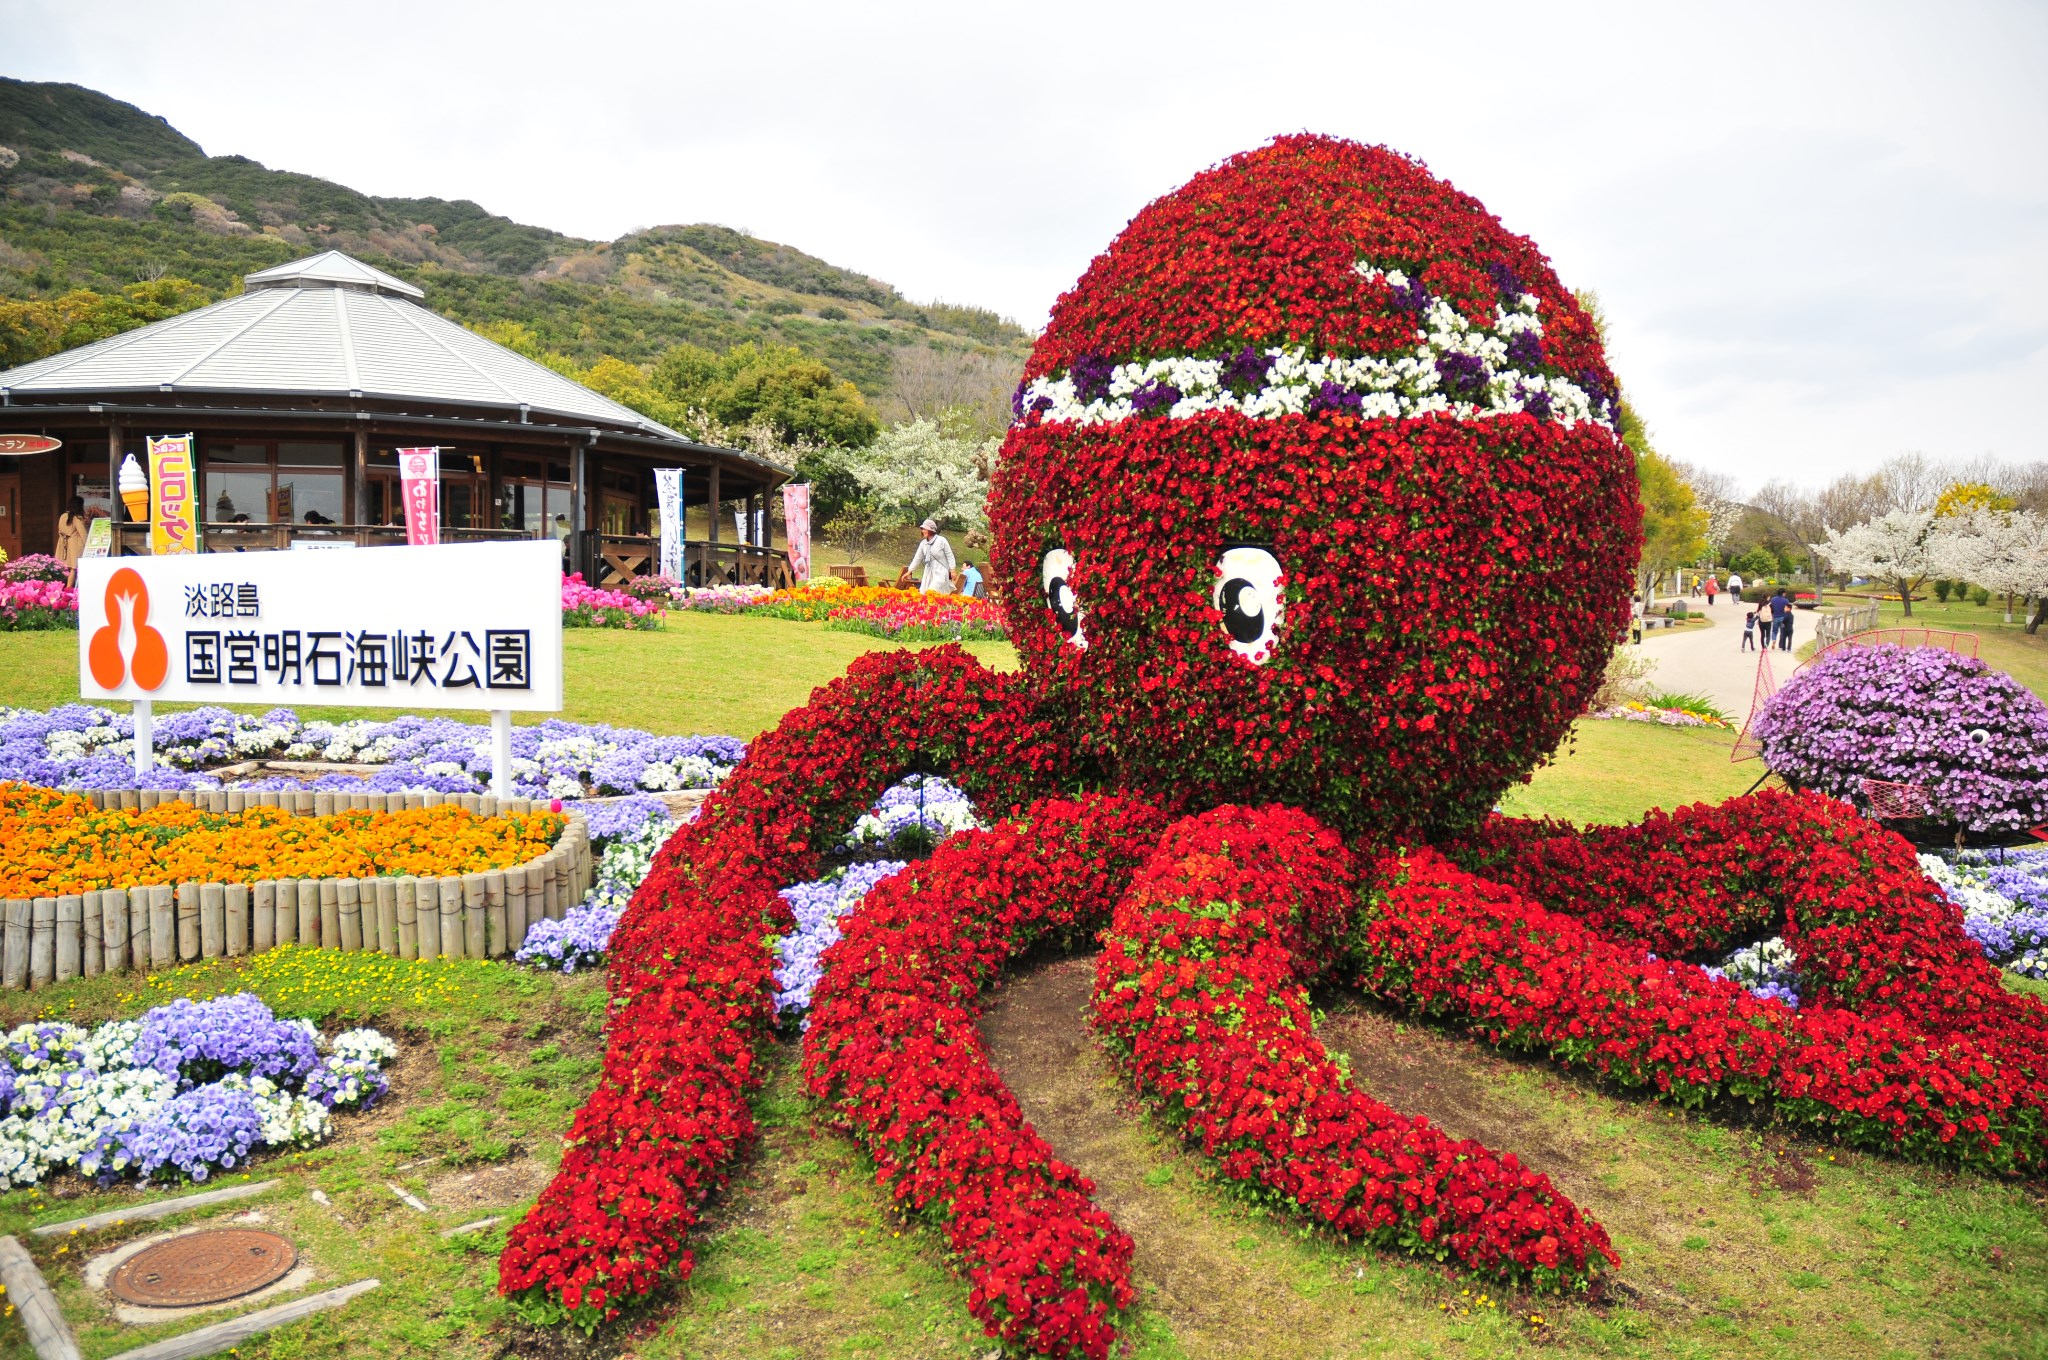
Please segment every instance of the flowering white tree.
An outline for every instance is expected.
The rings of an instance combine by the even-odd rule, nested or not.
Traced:
[[[851,471],[882,516],[895,522],[915,524],[928,517],[970,531],[984,527],[989,481],[1000,439],[974,439],[969,421],[950,412],[936,419],[918,418],[887,429],[869,447],[852,452]]]
[[[1946,519],[1932,539],[1938,574],[1954,579],[1969,581],[2005,598],[2004,621],[2012,623],[2014,600],[2042,600],[2027,628],[2030,633],[2038,629],[2043,611],[2048,606],[2048,517],[2028,511],[2009,511],[1980,507]]]
[[[1894,510],[1841,531],[1829,531],[1826,539],[1814,547],[1837,570],[1868,577],[1891,587],[1901,595],[1905,615],[1911,617],[1914,592],[1942,570],[1947,531],[1931,510]]]

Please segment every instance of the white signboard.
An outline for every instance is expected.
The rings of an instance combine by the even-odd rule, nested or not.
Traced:
[[[80,686],[85,699],[558,712],[564,706],[560,547],[551,540],[418,547],[384,547],[348,553],[262,551],[81,559],[78,570]]]

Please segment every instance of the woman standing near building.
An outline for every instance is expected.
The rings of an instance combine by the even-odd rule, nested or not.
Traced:
[[[55,554],[66,570],[69,584],[76,586],[76,569],[88,538],[88,520],[82,496],[73,495],[66,509],[58,518],[56,535]]]

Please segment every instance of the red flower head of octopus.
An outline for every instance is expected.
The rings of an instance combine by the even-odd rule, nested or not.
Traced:
[[[1306,806],[1346,830],[1426,835],[1470,824],[1552,750],[1585,704],[1623,627],[1640,530],[1633,457],[1615,436],[1619,397],[1594,325],[1531,242],[1508,232],[1481,205],[1394,151],[1302,134],[1232,158],[1145,208],[1058,302],[1019,387],[990,502],[993,569],[1030,682],[1062,716],[1072,740],[1114,780],[1189,804],[1257,800]]]

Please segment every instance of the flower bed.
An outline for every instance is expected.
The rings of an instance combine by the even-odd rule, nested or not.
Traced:
[[[47,554],[28,554],[11,560],[0,558],[0,583],[54,582],[61,583],[68,580],[70,574],[59,559]]]
[[[1766,764],[1789,783],[1826,792],[1869,810],[1863,779],[1918,785],[1926,790],[1932,820],[1978,833],[2009,833],[2048,821],[2048,705],[2014,678],[1977,659],[1938,649],[1879,645],[1837,647],[1797,672],[1757,716],[1753,729]]]
[[[245,992],[197,1003],[184,999],[150,1010],[134,1021],[110,1021],[89,1032],[71,1024],[47,1022],[21,1026],[0,1039],[0,1182],[29,1186],[63,1169],[107,1183],[132,1175],[144,1181],[175,1174],[198,1181],[245,1165],[258,1151],[315,1144],[331,1134],[334,1113],[368,1108],[388,1089],[382,1068],[397,1056],[397,1046],[373,1029],[354,1029],[326,1039],[308,1021],[279,1020],[258,997]]]
[[[1590,712],[1587,716],[1596,720],[1619,720],[1650,723],[1675,727],[1727,728],[1731,725],[1713,715],[1678,707],[1666,707],[1635,701],[1628,701],[1615,706]]]
[[[832,609],[826,616],[826,627],[902,641],[1000,640],[1009,636],[1001,610],[984,598],[924,595],[914,600],[847,606]]]
[[[288,708],[251,716],[209,707],[156,717],[152,741],[158,763],[141,787],[168,789],[236,788],[267,791],[483,793],[490,786],[491,729],[442,717],[400,716],[389,721],[303,722]],[[640,730],[553,720],[512,728],[512,793],[523,798],[568,798],[714,787],[744,755],[745,744],[727,737],[659,737]],[[128,715],[86,704],[66,704],[45,712],[0,707],[0,778],[51,787],[121,790],[138,787],[131,763],[132,720]],[[209,771],[228,765],[266,759],[382,766],[375,774],[333,773],[309,777],[218,775]]]
[[[678,601],[681,607],[693,611],[723,614],[735,614],[748,612],[777,593],[772,587],[761,585],[726,585],[698,588],[685,588],[680,591]]]
[[[855,587],[840,583],[834,578],[824,578],[762,597],[745,611],[751,615],[803,621],[823,620],[834,610],[858,606],[914,604],[928,597],[915,590],[899,590],[892,587]]]
[[[1963,912],[1963,930],[1982,948],[1990,961],[2017,975],[2048,980],[2048,848],[2018,851],[1968,852],[1952,856],[1920,855],[1921,868]]]
[[[78,625],[78,599],[75,589],[61,581],[28,580],[24,581],[0,581],[0,631],[18,631],[76,629]]]
[[[665,609],[664,602],[644,599],[628,593],[591,587],[579,573],[563,577],[561,592],[564,627],[585,627],[631,629],[657,629],[662,626]]]
[[[398,812],[347,811],[323,818],[301,818],[278,808],[258,807],[238,813],[211,813],[183,800],[136,811],[97,808],[83,796],[0,782],[0,842],[9,848],[0,865],[0,898],[26,898],[189,881],[218,883],[287,878],[366,878],[403,875],[437,877],[508,868],[543,856],[561,834],[565,821],[556,813],[480,817],[450,804]]]
[[[597,856],[594,886],[580,903],[568,909],[560,920],[545,919],[533,924],[516,956],[517,961],[566,974],[602,963],[618,920],[632,896],[650,872],[656,854],[675,829],[667,807],[656,799],[641,797],[592,806],[586,819],[592,847]]]

